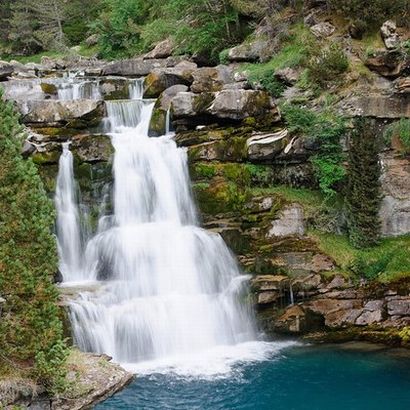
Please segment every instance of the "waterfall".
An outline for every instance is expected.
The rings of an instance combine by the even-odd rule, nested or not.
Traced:
[[[141,99],[143,91],[141,87],[133,100],[107,101],[107,124],[115,151],[113,166],[114,181],[113,198],[114,211],[112,217],[102,216],[97,233],[87,242],[82,271],[82,280],[97,280],[100,285],[97,291],[85,291],[70,303],[70,316],[75,343],[83,350],[107,354],[134,370],[141,371],[144,366],[162,367],[189,373],[199,369],[199,361],[207,370],[212,367],[207,358],[219,357],[220,362],[211,370],[217,372],[229,362],[228,357],[238,356],[240,360],[255,356],[257,350],[253,344],[256,337],[252,316],[247,306],[239,302],[249,277],[241,275],[235,260],[220,235],[201,229],[198,225],[196,209],[191,194],[186,150],[178,148],[171,133],[158,138],[148,138],[148,130],[154,102]],[[74,250],[68,246],[61,246],[61,260],[75,258],[80,240],[78,232],[71,234],[69,224],[66,232],[62,219],[58,233],[62,240],[69,237]],[[73,185],[72,170],[67,170],[69,153],[68,148],[60,162],[59,181],[68,177]],[[72,228],[79,226],[74,207],[75,200],[65,184],[66,200],[72,208]],[[57,197],[62,201],[61,188]]]
[[[93,99],[94,100],[102,99],[98,81],[86,80],[80,80],[74,78],[70,81],[66,81],[60,82],[57,86],[58,100],[63,100]]]
[[[132,100],[138,99],[142,99],[143,95],[143,88],[144,80],[140,78],[138,79],[130,80],[129,87],[128,85],[129,93],[129,98]]]
[[[170,113],[170,109],[168,109],[166,113],[165,130],[165,135],[169,135],[171,132],[170,130],[171,126]]]
[[[64,281],[74,281],[82,279],[81,267],[82,263],[82,245],[78,205],[73,170],[73,156],[69,149],[69,143],[63,143],[63,151],[59,161],[59,171],[57,179],[55,201],[57,213],[57,221],[56,225],[57,229],[58,245],[60,261],[59,268]]]

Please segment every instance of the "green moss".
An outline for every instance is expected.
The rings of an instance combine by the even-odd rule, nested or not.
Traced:
[[[48,151],[46,152],[36,152],[32,157],[33,162],[39,165],[47,164],[58,163],[61,153],[58,151]]]

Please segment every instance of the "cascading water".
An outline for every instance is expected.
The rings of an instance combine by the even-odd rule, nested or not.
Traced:
[[[114,214],[100,223],[98,233],[87,243],[81,275],[83,280],[98,280],[100,287],[98,291],[86,291],[70,303],[70,314],[75,342],[83,350],[109,354],[116,360],[136,370],[164,368],[183,373],[224,372],[233,361],[261,358],[266,350],[261,342],[254,342],[256,335],[250,311],[239,301],[247,277],[240,274],[236,262],[221,237],[198,227],[195,207],[191,197],[186,151],[177,147],[170,133],[158,138],[148,138],[148,129],[154,102],[142,100],[142,90],[139,95],[134,94],[134,100],[107,102],[108,118],[105,125],[110,131],[115,152],[113,168],[115,181],[113,194]],[[61,258],[63,262],[76,253],[68,246],[61,246]],[[67,158],[63,157],[60,164],[59,180],[73,174],[64,169]],[[77,237],[61,230],[57,231],[62,239]],[[73,196],[66,198],[69,203],[73,202]]]
[[[60,265],[60,271],[64,281],[74,281],[83,279],[81,271],[82,265],[82,245],[78,204],[76,189],[73,170],[73,156],[69,149],[69,143],[63,143],[63,151],[59,161],[59,171],[57,179],[55,201],[57,212],[57,231]]]
[[[100,90],[98,81],[84,80],[79,80],[74,78],[70,82],[65,81],[58,84],[57,87],[57,98],[60,100],[69,100],[88,99],[97,100],[102,98]]]

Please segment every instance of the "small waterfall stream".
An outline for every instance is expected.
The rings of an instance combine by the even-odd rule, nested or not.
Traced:
[[[194,203],[191,196],[186,151],[177,147],[167,125],[166,135],[158,138],[148,138],[148,129],[154,102],[142,99],[141,82],[135,82],[130,93],[132,100],[106,101],[108,117],[104,123],[111,136],[115,152],[113,167],[114,180],[113,197],[114,213],[110,217],[102,215],[97,233],[82,247],[72,169],[72,157],[66,144],[60,162],[56,199],[61,268],[67,286],[71,280],[96,281],[100,285],[98,291],[85,291],[69,305],[74,341],[82,350],[105,353],[134,370],[166,368],[184,373],[225,371],[234,361],[260,358],[266,350],[266,343],[254,342],[257,338],[251,312],[240,300],[248,277],[241,275],[235,260],[220,235],[208,232],[199,227]]]

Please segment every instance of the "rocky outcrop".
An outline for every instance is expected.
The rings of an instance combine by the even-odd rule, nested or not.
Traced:
[[[249,40],[228,50],[228,57],[229,61],[234,62],[253,62],[257,61],[262,62],[269,60],[273,53],[273,48],[271,42],[266,38],[258,38],[253,40]]]
[[[271,133],[254,133],[252,137],[247,140],[248,156],[249,160],[256,162],[260,161],[271,160],[285,149],[288,144],[288,132],[286,129]]]
[[[387,20],[381,27],[380,32],[386,47],[389,50],[398,48],[400,44],[400,38],[397,32],[397,27],[395,22],[390,20]]]
[[[44,388],[34,385],[28,381],[20,380],[21,381],[0,382],[0,405],[6,408],[53,410],[80,410],[87,409],[106,399],[124,387],[133,380],[133,375],[129,373],[116,364],[110,362],[111,358],[105,355],[95,355],[76,351],[72,351],[67,362],[68,369],[67,382],[70,383],[70,389],[59,396],[53,397],[47,396],[44,392]]]
[[[195,93],[214,92],[221,91],[225,84],[231,83],[234,81],[232,68],[231,69],[223,65],[215,67],[206,67],[200,68],[196,70],[192,73],[193,78],[193,82],[191,86],[191,90]]]
[[[103,101],[87,100],[63,101],[50,100],[46,101],[29,101],[18,106],[23,116],[23,122],[34,127],[42,127],[65,126],[68,128],[83,128],[99,124],[103,118],[104,112],[104,106]]]
[[[408,55],[399,50],[392,50],[388,51],[380,51],[371,56],[366,59],[365,63],[367,67],[371,70],[376,72],[381,75],[387,77],[396,77],[403,73],[409,66],[410,63]]]
[[[383,196],[380,214],[382,225],[382,234],[385,236],[396,236],[406,234],[410,231],[410,159],[389,154],[382,157],[382,164],[383,168],[382,180]]]
[[[172,39],[167,39],[158,43],[151,51],[144,55],[144,59],[160,59],[170,57],[175,47],[174,43]]]
[[[303,208],[298,204],[291,204],[284,207],[280,213],[279,218],[271,222],[271,227],[268,232],[268,237],[277,237],[294,235],[298,235],[303,236],[305,233],[305,221]]]

